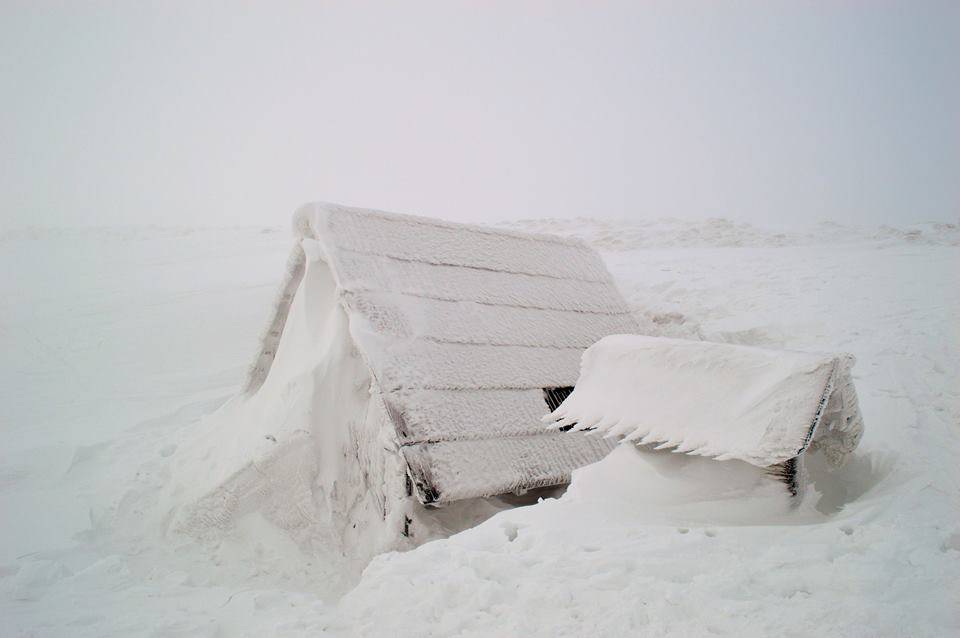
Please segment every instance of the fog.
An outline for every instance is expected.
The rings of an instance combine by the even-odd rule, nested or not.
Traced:
[[[298,204],[317,199],[467,221],[527,217],[726,217],[782,227],[826,218],[857,225],[957,219],[960,214],[960,2],[685,2],[681,3],[501,2],[465,3],[5,2],[0,6],[0,218],[3,226],[285,224]]]

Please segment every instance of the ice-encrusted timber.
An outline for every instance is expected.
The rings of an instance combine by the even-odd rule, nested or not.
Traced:
[[[335,287],[336,304],[344,311],[351,345],[369,372],[370,401],[388,425],[409,481],[409,490],[422,504],[443,503],[566,483],[573,469],[603,458],[613,447],[606,441],[544,431],[539,419],[548,411],[543,389],[573,385],[578,373],[580,356],[586,347],[607,334],[636,331],[637,326],[598,254],[579,240],[450,223],[437,220],[319,203],[302,207],[293,218],[297,239],[277,304],[245,389],[245,397],[254,397],[266,386],[289,330],[288,315],[296,297],[314,294],[305,287],[305,273],[320,263]]]
[[[864,430],[850,371],[854,361],[852,355],[833,355],[774,350],[735,345],[631,335],[612,335],[600,340],[584,353],[577,385],[568,398],[543,420],[557,428],[590,432],[687,454],[711,457],[721,460],[737,459],[769,471],[798,491],[799,456],[813,445],[822,450],[832,465],[839,465],[856,448]]]

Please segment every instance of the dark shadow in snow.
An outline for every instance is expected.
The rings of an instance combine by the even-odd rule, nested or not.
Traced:
[[[848,505],[873,492],[882,491],[882,483],[892,472],[895,466],[895,457],[891,454],[854,454],[849,458],[844,466],[838,469],[829,469],[825,459],[821,454],[814,453],[806,456],[805,463],[811,486],[821,495],[815,507],[821,513],[829,516],[839,513]]]
[[[522,507],[536,504],[541,499],[560,498],[565,492],[568,486],[566,485],[560,485],[531,489],[521,494],[511,493],[490,497],[512,507]]]

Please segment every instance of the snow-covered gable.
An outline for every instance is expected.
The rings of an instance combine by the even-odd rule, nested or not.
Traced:
[[[376,392],[392,422],[420,502],[443,502],[564,483],[573,469],[602,458],[613,447],[607,441],[545,430],[540,420],[548,411],[543,389],[573,385],[578,376],[580,356],[589,345],[605,335],[636,331],[636,325],[597,253],[578,240],[520,233],[326,204],[312,204],[299,209],[294,222],[307,252],[315,251],[330,265],[355,345],[370,369]],[[292,296],[303,270],[302,261],[294,260],[278,314],[248,387],[254,390],[266,375],[273,350],[269,339],[279,340],[284,318],[281,305]]]

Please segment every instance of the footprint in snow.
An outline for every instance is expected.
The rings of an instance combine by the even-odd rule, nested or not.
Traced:
[[[501,526],[509,542],[513,542],[518,536],[519,531],[520,527],[515,523],[509,521],[505,521]]]

